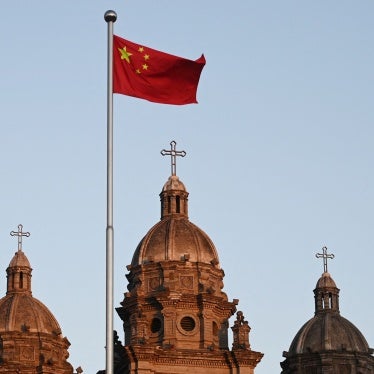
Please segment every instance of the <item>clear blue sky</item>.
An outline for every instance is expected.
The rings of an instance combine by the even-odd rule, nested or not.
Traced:
[[[188,155],[177,164],[178,174],[190,193],[190,220],[207,232],[216,245],[225,274],[225,289],[229,299],[240,298],[239,306],[252,328],[250,338],[252,349],[266,353],[256,374],[279,373],[283,350],[287,350],[295,333],[314,313],[313,289],[323,270],[322,262],[314,257],[325,244],[336,256],[328,267],[341,292],[341,313],[361,329],[370,346],[374,346],[373,302],[374,136],[374,46],[373,1],[278,1],[164,1],[19,1],[2,2],[1,40],[0,163],[1,182],[0,249],[0,293],[5,295],[5,270],[17,246],[16,240],[8,235],[20,222],[31,235],[24,243],[24,249],[33,267],[33,294],[51,309],[71,343],[70,362],[91,374],[105,367],[106,101],[106,24],[102,17],[108,8],[119,13],[114,32],[128,39],[170,53],[193,59],[205,54],[207,62],[201,77],[198,93],[199,104],[179,107],[155,104],[123,96],[116,96],[114,102],[115,148],[115,305],[119,306],[126,288],[126,267],[137,244],[150,227],[159,220],[159,193],[170,172],[169,160],[158,153],[174,139]],[[115,316],[115,326],[123,340],[121,321]]]

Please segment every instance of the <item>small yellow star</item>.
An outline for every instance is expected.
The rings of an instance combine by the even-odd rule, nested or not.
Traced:
[[[139,47],[138,50],[138,52],[142,53],[144,50],[144,48],[143,47]]]
[[[141,73],[140,69],[136,69],[136,73],[138,74],[142,74]]]
[[[147,64],[143,64],[142,66],[143,70],[148,70],[148,65]]]
[[[145,61],[149,60],[150,57],[147,53],[146,55],[145,53],[144,58]]]
[[[130,56],[132,56],[132,53],[131,53],[126,50],[126,46],[122,48],[123,49],[119,48],[118,49],[121,54],[121,60],[126,60],[129,64],[130,62]]]

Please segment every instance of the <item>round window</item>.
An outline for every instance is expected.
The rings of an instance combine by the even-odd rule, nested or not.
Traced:
[[[196,325],[195,321],[192,317],[188,316],[186,316],[182,318],[180,322],[180,327],[181,325],[182,329],[188,332],[190,332],[194,330]]]

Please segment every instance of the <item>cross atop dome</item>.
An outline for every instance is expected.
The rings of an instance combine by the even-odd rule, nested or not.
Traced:
[[[12,236],[17,236],[18,238],[18,251],[22,251],[22,237],[29,237],[30,235],[30,233],[28,232],[22,232],[23,226],[24,225],[20,224],[18,226],[18,231],[11,231],[10,234]]]
[[[328,254],[327,252],[327,248],[325,245],[322,249],[322,255],[321,253],[317,253],[316,256],[318,258],[323,258],[324,269],[324,273],[326,273],[328,272],[327,267],[327,259],[333,259],[335,257],[334,254]]]
[[[170,155],[171,157],[171,175],[174,176],[176,175],[176,156],[185,157],[186,153],[183,149],[183,151],[177,151],[176,148],[176,140],[175,142],[174,140],[170,142],[171,149],[169,150],[164,149],[160,152],[163,156]]]

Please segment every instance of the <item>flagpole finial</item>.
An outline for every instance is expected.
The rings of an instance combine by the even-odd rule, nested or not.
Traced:
[[[105,21],[109,23],[110,22],[115,22],[117,18],[117,13],[115,11],[111,10],[107,10],[104,15],[104,17]]]

